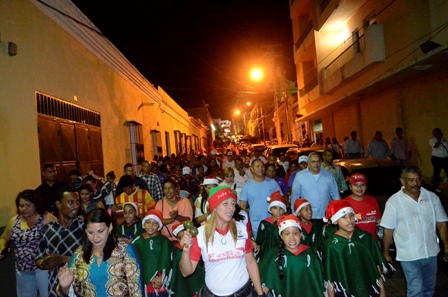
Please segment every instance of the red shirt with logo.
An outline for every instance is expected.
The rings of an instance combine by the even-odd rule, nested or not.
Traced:
[[[364,199],[361,201],[354,200],[351,195],[345,199],[351,206],[354,210],[358,221],[357,223],[357,227],[372,234],[377,242],[379,239],[377,233],[377,222],[381,217],[381,213],[379,208],[378,203],[375,197],[367,195],[364,195]]]

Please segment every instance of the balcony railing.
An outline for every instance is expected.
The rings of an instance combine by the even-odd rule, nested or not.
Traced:
[[[353,59],[354,56],[363,51],[364,51],[365,47],[365,40],[364,35],[362,35],[339,55],[329,64],[325,67],[325,77],[327,77],[333,73],[334,72],[338,70],[348,62]]]
[[[310,21],[304,30],[301,34],[299,40],[295,43],[294,47],[295,51],[297,51],[308,35],[311,30],[312,30],[313,26],[312,21]]]
[[[316,76],[307,83],[303,88],[299,90],[299,94],[301,98],[302,97],[309,92],[316,86],[318,85],[318,77]]]

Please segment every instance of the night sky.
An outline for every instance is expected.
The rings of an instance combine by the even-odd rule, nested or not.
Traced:
[[[287,80],[296,81],[293,57],[293,40],[288,0],[124,0],[119,1],[113,0],[72,0],[85,14],[151,83],[159,85],[179,104],[184,108],[200,106],[203,99],[208,104],[212,117],[230,118],[235,106],[236,96],[242,92],[251,91],[254,84],[248,78],[249,69],[256,65],[263,65],[265,60],[266,46],[275,45],[279,58],[275,63],[283,67]]]

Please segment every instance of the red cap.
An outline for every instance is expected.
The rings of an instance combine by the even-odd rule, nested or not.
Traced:
[[[208,200],[210,213],[212,213],[217,206],[223,201],[229,198],[233,198],[236,202],[237,200],[237,196],[236,194],[230,187],[226,186],[219,186],[210,189],[210,196]]]
[[[267,202],[269,202],[268,211],[269,213],[269,209],[274,206],[280,206],[285,212],[287,211],[286,207],[286,203],[284,198],[282,194],[281,196],[280,190],[278,190],[274,192],[267,198]]]
[[[331,224],[336,224],[337,220],[344,216],[344,215],[348,213],[351,213],[356,214],[355,213],[353,209],[349,203],[345,200],[334,200],[329,203],[327,207],[325,216],[323,219],[324,222],[328,222],[329,220],[333,223]],[[357,223],[357,218],[355,214],[355,222],[356,221]]]
[[[144,224],[146,220],[152,219],[158,222],[159,226],[158,231],[160,231],[161,230],[163,226],[162,219],[163,217],[162,212],[158,211],[160,210],[150,209],[145,215],[145,216],[142,221],[142,225],[144,228]]]
[[[294,203],[294,212],[297,216],[298,214],[302,208],[310,204],[308,200],[304,198],[298,198],[300,199],[296,199]]]
[[[367,184],[367,179],[365,175],[360,173],[356,173],[352,175],[351,174],[350,180],[350,184],[354,184],[358,182],[364,182],[362,183]]]
[[[282,231],[287,228],[293,226],[298,227],[301,231],[302,229],[299,219],[294,215],[292,214],[289,215],[280,217],[277,221],[277,225],[279,229],[279,235],[281,235]]]
[[[172,232],[174,236],[178,236],[176,235],[181,231],[185,230],[184,225],[183,227],[183,222],[179,222],[175,224],[172,227]]]

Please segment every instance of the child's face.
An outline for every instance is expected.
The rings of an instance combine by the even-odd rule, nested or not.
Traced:
[[[367,186],[365,183],[361,182],[356,182],[355,184],[351,184],[350,187],[352,194],[358,197],[363,197],[366,192]]]
[[[355,214],[351,213],[348,213],[344,215],[344,216],[337,220],[337,224],[339,228],[339,231],[341,231],[345,234],[351,233],[354,232],[355,226]]]
[[[178,241],[179,242],[180,242],[184,234],[184,230],[180,231],[179,231],[176,236],[176,237]]]
[[[275,222],[278,218],[279,218],[284,215],[285,212],[284,209],[279,206],[272,206],[270,209],[270,211]]]
[[[306,205],[306,206],[301,209],[300,208],[299,215],[300,219],[304,222],[309,222],[311,220],[313,212],[312,209],[311,205]]]
[[[159,225],[157,221],[153,219],[147,219],[144,224],[144,228],[148,236],[151,237],[155,236],[159,234],[158,227],[159,229]]]
[[[137,213],[135,209],[132,205],[127,205],[129,204],[125,205],[123,212],[125,222],[129,225],[134,223],[135,222],[137,217]]]
[[[287,228],[283,230],[281,234],[281,238],[285,245],[286,249],[293,253],[294,252],[298,251],[301,239],[301,230],[297,227],[293,226]]]

